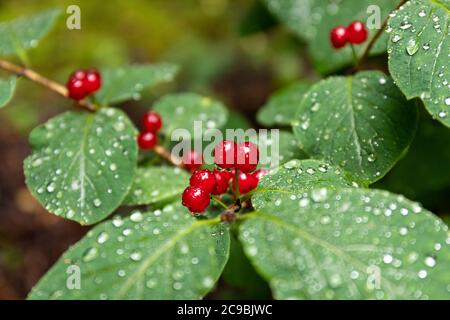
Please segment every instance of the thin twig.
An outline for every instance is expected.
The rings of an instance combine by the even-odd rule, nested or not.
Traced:
[[[384,21],[382,25],[377,31],[377,32],[371,40],[365,49],[362,55],[359,59],[355,65],[353,69],[355,72],[359,70],[362,63],[362,62],[366,60],[372,48],[378,39],[384,31],[387,25],[389,17],[389,14]],[[402,5],[406,3],[407,0],[401,0],[394,10],[392,11],[398,10]]]
[[[49,79],[30,69],[13,63],[6,60],[0,59],[0,68],[6,71],[17,75],[22,76],[45,87],[50,90],[59,94],[64,97],[68,98],[68,92],[67,88],[60,84]],[[77,102],[79,106],[84,108],[89,111],[96,111],[96,106],[86,99],[84,99]]]
[[[153,150],[156,154],[157,154],[162,158],[174,165],[182,169],[187,169],[184,165],[182,161],[178,158],[174,156],[166,149],[161,145],[156,145]]]

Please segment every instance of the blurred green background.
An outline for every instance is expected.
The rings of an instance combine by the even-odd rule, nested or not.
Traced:
[[[307,55],[305,46],[278,23],[257,0],[112,0],[108,1],[2,0],[0,4],[0,21],[6,20],[59,6],[65,12],[67,6],[75,4],[81,8],[81,30],[68,30],[64,21],[69,15],[63,14],[57,25],[38,47],[29,51],[31,67],[48,77],[64,83],[71,71],[78,68],[117,66],[133,63],[170,62],[178,64],[181,70],[175,82],[144,93],[140,100],[128,102],[121,106],[135,121],[148,109],[156,98],[167,92],[188,91],[212,95],[222,100],[231,110],[234,123],[228,126],[258,126],[255,120],[256,111],[265,103],[272,92],[299,79],[318,80]],[[23,299],[34,284],[68,246],[76,242],[89,229],[49,214],[31,197],[24,184],[22,161],[29,152],[27,136],[31,128],[70,107],[70,102],[32,83],[21,80],[12,103],[0,111],[0,152],[2,156],[0,170],[0,299]],[[424,203],[427,208],[447,219],[450,209],[450,131],[430,118],[426,112],[422,112],[419,130],[407,156],[397,164],[393,171],[374,187],[388,189]],[[242,253],[237,242],[233,242],[234,253],[216,290],[208,298],[270,298],[269,288],[253,270]],[[386,59],[373,59],[370,65],[386,71]]]

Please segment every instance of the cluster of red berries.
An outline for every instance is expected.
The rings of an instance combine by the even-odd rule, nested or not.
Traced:
[[[356,44],[360,44],[366,41],[368,36],[367,30],[364,24],[360,21],[355,21],[346,27],[342,26],[338,26],[332,29],[330,33],[330,40],[334,48],[338,49],[344,47],[347,43]]]
[[[147,150],[154,148],[158,141],[157,133],[162,127],[162,121],[161,116],[157,113],[152,111],[148,111],[150,112],[145,113],[143,117],[142,123],[143,131],[140,132],[137,139],[138,145],[140,149]]]
[[[69,78],[66,84],[66,89],[67,87],[69,97],[75,100],[81,100],[100,89],[101,85],[101,76],[97,69],[90,69],[88,70],[77,70],[72,73]]]
[[[194,213],[201,213],[210,205],[210,195],[220,195],[224,193],[228,190],[231,181],[232,188],[236,191],[236,181],[235,177],[237,171],[237,182],[239,194],[245,194],[256,188],[261,177],[267,173],[267,170],[262,169],[255,171],[257,167],[259,159],[259,151],[257,146],[250,142],[244,142],[237,144],[231,141],[224,140],[215,147],[214,156],[215,164],[219,167],[212,171],[204,169],[195,170],[190,179],[190,186],[185,189],[182,196],[182,204]],[[199,155],[191,153],[190,158]]]

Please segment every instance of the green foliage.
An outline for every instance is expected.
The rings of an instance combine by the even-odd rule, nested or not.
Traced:
[[[182,193],[189,181],[189,175],[185,172],[178,168],[164,167],[149,167],[147,168],[138,168],[130,191],[128,195],[124,200],[124,204],[129,205],[141,205],[148,204],[165,203],[169,202],[175,198],[180,197]]]
[[[226,226],[219,223],[219,220],[197,220],[189,215],[178,205],[170,205],[161,210],[144,213],[138,211],[131,214],[129,218],[124,219],[117,217],[94,228],[76,245],[67,251],[35,287],[28,298],[32,299],[199,299],[214,286],[226,263],[229,253],[229,233]],[[77,266],[81,272],[81,288],[77,290],[67,288],[67,271],[70,266]]]
[[[171,81],[175,76],[178,69],[175,65],[169,64],[158,64],[152,65],[149,64],[145,65],[133,65],[125,67],[104,69],[101,70],[102,80],[102,87],[100,91],[94,95],[100,105],[106,105],[121,102],[130,99],[139,99],[141,91],[147,87],[151,87],[159,83]]]
[[[275,141],[273,136],[269,135],[266,137],[262,135],[259,136],[257,142],[260,150],[266,150],[265,154],[260,153],[260,157],[259,166],[261,168],[272,168],[276,165],[282,164],[292,159],[303,159],[308,157],[299,147],[297,141],[295,137],[291,132],[285,131],[279,131],[279,136],[278,141]],[[279,146],[276,148],[271,148],[274,146]]]
[[[24,57],[24,52],[37,46],[40,40],[50,31],[61,11],[58,9],[53,9],[42,12],[32,16],[22,17],[16,19],[12,21],[6,22],[0,24],[0,56],[4,56],[17,55],[22,58]]]
[[[303,81],[299,81],[285,88],[283,88],[272,95],[269,100],[258,112],[257,117],[258,122],[266,126],[281,125],[290,125],[294,116],[297,114],[297,110],[299,109],[302,98],[309,89],[311,84]]]
[[[424,102],[426,108],[435,119],[450,127],[450,84],[449,53],[450,49],[449,20],[450,1],[446,0],[439,1],[425,0],[410,0],[389,20],[390,39],[388,43],[389,63],[389,69],[395,82],[408,99],[419,98]]]
[[[450,130],[436,122],[432,121],[422,121],[419,126],[416,136],[408,152],[385,178],[376,187],[386,189],[390,191],[402,194],[411,199],[422,202],[427,206],[435,207],[440,197],[447,198],[446,189],[450,188],[450,172],[447,168],[450,161]]]
[[[160,131],[170,137],[173,131],[177,129],[184,129],[188,131],[192,139],[194,136],[194,122],[197,121],[201,123],[201,128],[208,129],[216,128],[220,129],[226,122],[228,118],[228,112],[224,105],[220,102],[207,97],[192,93],[181,93],[177,94],[171,94],[163,97],[154,104],[153,110],[159,113],[164,120],[164,126]]]
[[[15,76],[13,76],[9,78],[4,80],[0,78],[0,108],[4,107],[12,99],[16,86],[16,80],[17,80]]]
[[[343,172],[339,168],[335,168],[322,161],[312,160],[299,160],[295,159],[286,163],[282,166],[262,178],[260,183],[253,196],[252,201],[255,208],[260,209],[264,207],[269,207],[276,211],[281,203],[281,196],[285,195],[296,199],[297,195],[314,188],[323,187],[333,188],[333,187],[349,187],[355,184],[346,178]]]
[[[350,64],[353,60],[350,46],[337,50],[332,47],[329,40],[329,33],[332,28],[339,25],[347,25],[354,20],[371,21],[370,17],[373,12],[367,13],[368,7],[375,4],[372,0],[343,0],[339,2],[335,2],[327,0],[264,0],[270,10],[294,33],[308,43],[308,49],[313,61],[315,67],[321,74],[327,74],[338,70]],[[395,7],[398,1],[394,0],[380,0],[375,3],[381,9],[381,20],[385,19],[388,15]],[[382,35],[371,50],[371,54],[379,54],[386,51],[386,43],[387,35]],[[355,49],[358,55],[362,54],[368,43],[367,41],[362,45],[356,46]],[[378,29],[369,29],[369,41],[376,33]]]
[[[323,188],[296,193],[296,197],[280,194],[277,208],[263,206],[256,212],[246,216],[246,220],[241,226],[239,234],[247,255],[259,271],[270,283],[276,299],[444,299],[449,297],[447,286],[450,272],[447,267],[450,260],[450,250],[442,248],[448,243],[448,228],[444,223],[415,203],[384,191],[359,189],[345,189],[331,190]]]
[[[105,108],[95,113],[69,111],[53,118],[46,123],[33,130],[30,135],[30,143],[33,148],[33,153],[25,160],[24,167],[27,185],[33,194],[47,210],[57,215],[85,224],[93,224],[103,219],[119,206],[129,190],[133,178],[137,160],[136,131],[133,125],[125,114],[117,109]]]
[[[212,290],[223,272],[223,285],[242,291],[239,296],[225,288],[220,297],[269,298],[268,284],[275,298],[314,299],[448,299],[450,243],[447,225],[417,203],[386,191],[367,189],[368,185],[380,179],[403,157],[381,186],[415,197],[436,193],[449,185],[448,129],[423,121],[408,155],[408,150],[415,134],[418,117],[417,104],[406,100],[419,97],[433,116],[448,126],[448,50],[448,0],[411,0],[390,18],[388,30],[375,43],[370,54],[381,54],[388,48],[390,71],[394,80],[380,71],[366,71],[351,75],[330,77],[313,84],[299,81],[275,93],[257,115],[257,121],[266,126],[284,126],[292,124],[294,132],[280,131],[278,144],[273,137],[258,137],[260,152],[260,167],[268,168],[268,159],[281,164],[261,179],[256,190],[241,197],[230,193],[220,197],[221,203],[214,202],[203,215],[193,216],[181,205],[180,197],[188,182],[188,172],[161,164],[158,152],[149,151],[138,156],[135,127],[123,112],[108,105],[140,97],[144,89],[172,80],[178,70],[173,64],[135,65],[101,70],[103,88],[90,98],[99,108],[93,112],[69,111],[51,119],[31,132],[29,140],[34,152],[24,162],[26,182],[31,192],[50,213],[85,224],[97,224],[76,244],[68,250],[32,290],[29,299],[200,299]],[[266,7],[307,43],[315,67],[322,74],[340,70],[352,61],[351,49],[334,50],[328,40],[330,28],[358,19],[366,21],[370,1],[286,0],[265,0]],[[193,137],[195,120],[201,122],[202,129],[252,128],[249,120],[236,111],[229,112],[221,102],[193,93],[178,93],[164,96],[155,102],[153,108],[163,119],[161,147],[169,145],[173,130],[184,129]],[[0,24],[0,55],[17,55],[27,63],[25,51],[35,46],[54,24],[59,11],[54,10]],[[187,57],[195,57],[190,74],[198,73],[197,85],[210,81],[229,64],[232,51],[228,46],[215,45],[207,58],[204,54],[206,45],[202,41]],[[260,3],[250,9],[244,33],[260,32],[275,24]],[[16,83],[16,76],[0,80],[0,108],[11,100]],[[393,0],[381,0],[377,3],[384,19],[398,2]],[[151,207],[141,211],[125,209],[111,220],[100,222],[122,205]],[[80,289],[70,288],[78,281],[70,276],[76,270],[80,271]],[[233,251],[230,261],[230,228],[238,238],[231,241]],[[222,222],[238,206],[233,222]],[[358,55],[366,49],[368,42],[355,48]],[[184,46],[181,41],[174,51]],[[225,215],[223,206],[230,205]],[[370,39],[377,31],[370,30]]]
[[[323,80],[312,87],[303,100],[298,111],[297,120],[293,124],[294,132],[302,149],[313,158],[323,159],[333,164],[341,167],[357,179],[365,183],[371,183],[383,177],[399,159],[408,147],[412,140],[416,129],[418,113],[414,103],[408,103],[389,77],[378,71],[364,71],[353,76],[341,77],[333,77]]]

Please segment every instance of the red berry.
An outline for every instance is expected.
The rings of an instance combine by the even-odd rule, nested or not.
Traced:
[[[213,192],[216,187],[216,178],[214,173],[213,172],[206,169],[202,169],[204,170],[198,170],[193,173],[190,179],[190,186],[195,187],[199,187],[206,191],[208,194],[212,192]]]
[[[73,99],[76,100],[80,100],[84,99],[87,95],[88,93],[85,88],[85,86],[83,80],[78,79],[74,78],[70,78],[67,83],[66,85],[68,92],[68,96]]]
[[[368,33],[364,24],[360,21],[353,21],[347,28],[347,33],[348,41],[353,44],[360,44],[366,41],[368,36]]]
[[[184,191],[182,195],[182,202],[183,206],[187,207],[191,212],[198,213],[203,212],[209,206],[210,202],[210,197],[208,193],[204,190],[202,188],[189,186]]]
[[[86,70],[85,81],[84,79],[85,85],[85,87],[88,92],[88,93],[92,93],[100,89],[101,85],[101,76],[97,69],[92,69],[87,71]]]
[[[198,153],[197,152],[193,150],[183,156],[182,162],[186,168],[187,169],[192,172],[198,169],[202,166],[203,162],[203,159],[202,154]]]
[[[259,158],[259,152],[258,147],[254,144],[250,142],[243,142],[237,145],[237,161],[236,165],[239,170],[245,172],[250,172],[255,170],[258,164]]]
[[[270,172],[268,169],[260,169],[256,171],[252,174],[258,179],[258,183],[262,177],[266,175]]]
[[[76,70],[70,75],[69,80],[73,80],[77,79],[80,80],[84,80],[86,77],[86,72],[83,70]]]
[[[224,169],[233,168],[235,167],[236,161],[236,149],[237,151],[236,145],[234,142],[226,140],[222,140],[219,144],[216,145],[214,155],[216,165]]]
[[[144,127],[146,131],[156,132],[160,130],[162,126],[162,120],[159,114],[155,112],[151,111],[149,111],[144,115],[143,120],[143,127]]]
[[[333,47],[337,49],[341,48],[345,46],[348,40],[348,31],[345,27],[341,26],[336,26],[338,27],[333,28],[330,33],[330,40]]]
[[[214,172],[216,180],[216,186],[212,193],[216,195],[219,195],[225,193],[228,188],[230,180],[233,178],[233,173],[228,171],[220,171],[215,169]]]
[[[144,150],[154,148],[157,143],[158,139],[156,134],[151,132],[142,132],[138,135],[138,139],[137,139],[139,147]]]
[[[245,194],[256,188],[258,184],[258,180],[256,176],[253,174],[243,172],[239,172],[238,176],[239,192],[241,194]],[[236,182],[234,178],[233,181],[233,189],[236,190]]]

